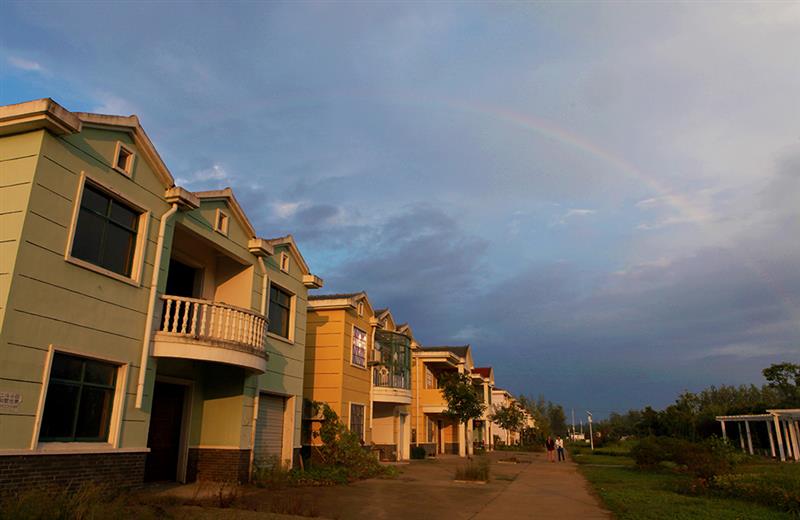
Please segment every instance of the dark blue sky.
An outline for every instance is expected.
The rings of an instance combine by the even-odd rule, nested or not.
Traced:
[[[800,6],[795,3],[680,5],[607,4],[349,3],[73,3],[5,3],[0,8],[0,100],[3,104],[50,96],[71,110],[138,115],[179,183],[193,190],[232,186],[262,236],[294,233],[312,269],[327,281],[326,291],[367,291],[375,305],[391,307],[399,321],[408,321],[423,344],[472,343],[477,364],[495,366],[497,383],[516,393],[539,394],[578,410],[608,411],[669,403],[679,391],[717,384],[761,383],[760,369],[774,362],[800,360]]]

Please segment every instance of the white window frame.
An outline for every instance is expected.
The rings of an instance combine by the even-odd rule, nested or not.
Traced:
[[[50,450],[87,452],[93,450],[106,451],[110,448],[120,448],[122,424],[124,413],[130,363],[119,359],[103,356],[58,345],[50,344],[47,352],[42,374],[42,382],[30,446],[30,450],[39,450],[46,451]],[[51,372],[53,358],[56,352],[113,364],[118,366],[117,378],[112,405],[112,411],[109,423],[108,442],[72,442],[50,441],[39,442],[39,438]]]
[[[351,332],[350,359],[350,364],[354,367],[364,370],[368,369],[367,368],[368,356],[367,358],[369,337],[368,332],[360,328],[353,324]],[[364,366],[360,365],[354,362],[355,333],[357,329],[364,334]]]
[[[217,232],[225,236],[229,236],[230,216],[225,212],[218,208],[215,213],[213,228]]]
[[[357,314],[359,317],[363,317],[364,313],[365,306],[363,301],[359,301],[357,304]]]
[[[117,141],[113,158],[112,167],[114,170],[129,178],[132,178],[134,163],[135,165],[136,153],[130,147],[120,141]],[[129,154],[125,167],[121,169],[118,165],[120,153],[123,150]]]
[[[68,231],[66,247],[64,258],[68,262],[78,266],[104,275],[134,286],[139,287],[141,282],[150,216],[150,210],[123,194],[82,171],[79,178],[77,191],[74,201],[72,219]],[[87,261],[72,256],[72,249],[78,221],[83,194],[87,180],[95,187],[118,199],[140,213],[137,228],[137,235],[130,278]]]
[[[352,413],[353,405],[360,406],[362,407],[362,430],[360,438],[366,445],[366,427],[367,421],[366,412],[367,408],[364,403],[349,401],[348,418],[348,430],[352,431]]]
[[[295,341],[296,313],[296,306],[297,296],[294,292],[282,285],[271,280],[270,279],[267,285],[266,306],[266,317],[269,317],[271,287],[274,285],[290,295],[289,324],[288,337],[284,337],[267,330],[266,333],[268,337],[293,345]]]
[[[285,273],[289,273],[290,269],[290,256],[286,251],[281,251],[279,259],[279,269]]]

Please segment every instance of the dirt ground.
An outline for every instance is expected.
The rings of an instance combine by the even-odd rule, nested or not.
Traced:
[[[572,462],[548,463],[543,453],[524,453],[495,452],[485,456],[491,461],[491,474],[489,483],[460,483],[453,480],[456,468],[465,464],[465,460],[454,456],[418,461],[398,466],[402,474],[396,479],[372,479],[344,486],[273,489],[256,489],[245,494],[236,505],[251,511],[238,511],[227,509],[192,508],[182,512],[195,520],[210,518],[252,519],[279,518],[265,512],[279,510],[301,512],[305,515],[335,520],[444,519],[479,519],[506,520],[532,518],[543,519],[609,519],[610,515],[590,492],[587,484]],[[520,462],[516,464],[503,463],[509,457],[516,457]]]

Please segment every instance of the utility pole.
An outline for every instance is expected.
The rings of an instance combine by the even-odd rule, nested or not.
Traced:
[[[587,411],[588,417],[589,428],[590,440],[591,450],[593,451],[594,450],[593,441],[592,420],[592,416],[591,412]]]
[[[575,415],[574,408],[571,409],[572,419],[572,439],[574,442],[575,438]]]

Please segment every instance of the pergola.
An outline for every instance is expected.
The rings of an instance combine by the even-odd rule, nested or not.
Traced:
[[[745,452],[745,436],[742,432],[742,423],[744,423],[747,443],[747,450],[751,455],[754,453],[750,426],[751,422],[756,424],[763,423],[766,427],[772,457],[776,457],[776,444],[781,462],[792,458],[796,461],[800,461],[800,409],[773,409],[764,414],[725,416],[717,416],[715,420],[720,421],[723,439],[727,440],[726,423],[738,423],[740,448]]]

